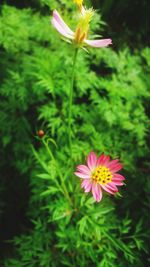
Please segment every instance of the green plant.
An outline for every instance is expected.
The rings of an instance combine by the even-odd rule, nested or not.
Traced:
[[[14,186],[18,185],[17,180],[22,178],[22,185],[26,181],[30,187],[30,197],[27,210],[27,219],[33,223],[31,227],[25,227],[21,234],[14,238],[13,243],[15,247],[13,254],[3,260],[2,265],[18,267],[27,266],[51,266],[81,266],[116,267],[133,266],[144,267],[147,263],[145,257],[148,245],[149,228],[147,223],[148,217],[148,181],[146,173],[149,167],[148,161],[149,153],[147,142],[147,136],[149,119],[145,109],[149,95],[148,89],[149,83],[148,75],[149,71],[149,48],[132,52],[128,47],[117,52],[112,49],[92,50],[87,55],[83,50],[78,53],[74,92],[74,99],[72,109],[72,158],[70,162],[70,153],[68,148],[66,132],[69,88],[69,78],[71,73],[72,55],[72,49],[68,44],[61,42],[58,35],[49,24],[49,17],[28,9],[19,9],[5,5],[2,7],[0,22],[2,33],[0,37],[1,59],[3,70],[1,74],[1,88],[0,93],[2,100],[0,104],[1,144],[1,151],[7,155],[7,163],[4,155],[1,164],[2,175],[6,176],[5,169],[10,171],[15,169]],[[80,182],[73,174],[76,164],[85,159],[91,148],[98,153],[104,152],[113,158],[118,157],[122,160],[127,181],[127,187],[121,191],[124,197],[112,199],[106,196],[101,204],[95,204],[90,196],[85,196],[80,188]],[[52,139],[48,144],[58,163],[64,183],[68,188],[71,204],[65,196],[61,186],[61,181],[57,171],[58,167],[51,158],[40,140],[35,138],[38,128],[43,128],[46,135]],[[69,19],[64,15],[71,25],[75,25],[72,16],[72,5],[64,0],[59,8],[66,6],[70,11]],[[52,8],[58,7],[57,1],[52,1]],[[27,201],[22,199],[23,205]],[[34,144],[35,150],[30,144]],[[12,194],[11,190],[7,193]]]

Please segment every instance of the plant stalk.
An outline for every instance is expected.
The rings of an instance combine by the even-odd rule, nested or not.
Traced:
[[[71,132],[71,127],[72,111],[73,95],[74,84],[75,72],[76,60],[77,58],[78,48],[75,48],[73,59],[73,64],[71,78],[70,90],[69,97],[69,102],[68,117],[68,140],[70,151],[71,155],[72,153],[72,147]]]

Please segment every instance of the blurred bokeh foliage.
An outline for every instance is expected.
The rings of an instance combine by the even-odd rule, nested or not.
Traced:
[[[88,54],[81,49],[78,55],[74,93],[73,116],[73,168],[79,163],[85,160],[88,153],[93,150],[99,154],[103,152],[114,158],[119,157],[124,165],[123,173],[126,177],[126,185],[121,191],[123,197],[112,198],[106,195],[100,204],[95,204],[90,196],[84,195],[80,187],[80,181],[73,174],[73,169],[69,169],[67,163],[70,156],[67,144],[66,129],[68,108],[69,80],[71,74],[73,47],[62,40],[50,24],[50,12],[55,8],[59,10],[66,21],[74,28],[75,22],[75,7],[71,1],[40,0],[38,1],[7,1],[1,5],[0,28],[0,56],[1,60],[0,87],[0,149],[1,159],[0,163],[1,173],[0,188],[1,258],[1,265],[7,267],[37,267],[74,266],[119,267],[132,266],[141,267],[148,266],[149,216],[148,210],[150,202],[149,193],[150,189],[149,174],[150,169],[149,158],[149,113],[148,104],[150,96],[150,48],[139,41],[144,34],[141,30],[138,34],[139,44],[125,42],[130,36],[127,32],[121,33],[124,41],[120,47],[115,43],[113,48],[101,49],[90,49]],[[57,177],[56,167],[43,146],[39,140],[35,138],[40,127],[44,130],[46,134],[56,142],[57,146],[51,141],[50,145],[59,163],[61,172],[70,194],[73,206],[71,207],[56,183]],[[96,32],[105,34],[105,38],[109,37],[106,31],[113,32],[102,20],[102,16],[97,12],[92,27]],[[114,1],[105,1],[103,16],[111,11]],[[99,1],[92,1],[95,7],[100,8]]]

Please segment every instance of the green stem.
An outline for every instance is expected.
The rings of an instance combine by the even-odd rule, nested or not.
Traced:
[[[74,83],[75,73],[76,60],[78,51],[78,48],[75,48],[73,59],[73,65],[71,77],[71,84],[70,88],[69,101],[68,119],[68,140],[69,144],[70,152],[72,155],[71,150],[72,152],[71,143],[72,143],[71,140],[71,124],[72,110],[73,94]]]
[[[60,179],[62,188],[60,189],[63,189],[63,192],[65,196],[69,201],[72,206],[72,202],[67,190],[66,186],[65,185],[63,177],[61,173],[57,162],[47,142],[43,139],[42,140],[42,141],[47,150],[49,154],[51,159],[55,162],[57,172]],[[59,183],[56,184],[60,187]]]

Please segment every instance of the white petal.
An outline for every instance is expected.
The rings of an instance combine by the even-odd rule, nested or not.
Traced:
[[[73,31],[71,30],[61,17],[57,11],[58,10],[54,10],[53,13],[53,18],[55,18],[55,19],[58,23],[65,31],[67,33],[70,35],[74,35]]]
[[[62,29],[62,27],[57,21],[54,17],[53,17],[51,21],[52,24],[57,31],[63,36],[70,39],[73,39],[73,36],[69,34],[68,33],[63,27]]]
[[[92,47],[97,47],[98,48],[102,47],[106,47],[111,44],[112,44],[112,40],[110,39],[102,39],[100,40],[85,40],[84,42],[88,45]]]

